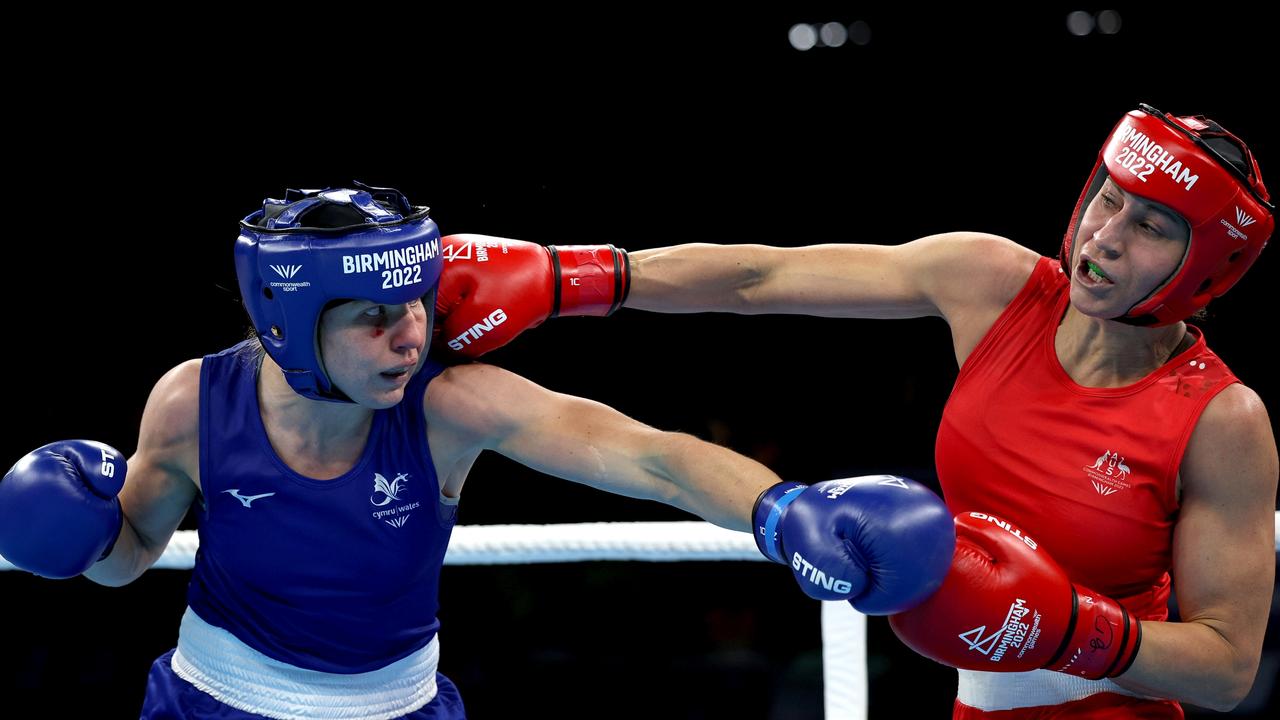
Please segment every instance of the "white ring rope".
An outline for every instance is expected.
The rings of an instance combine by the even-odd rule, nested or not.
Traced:
[[[445,558],[445,564],[465,565],[543,563],[628,560],[661,562],[739,560],[768,562],[757,548],[750,534],[726,529],[704,522],[617,523],[544,524],[459,526],[455,528]]]

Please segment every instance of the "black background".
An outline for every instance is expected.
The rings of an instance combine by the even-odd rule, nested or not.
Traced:
[[[235,18],[214,10],[90,12],[15,23],[9,32],[28,49],[11,58],[3,330],[11,417],[0,457],[12,459],[55,438],[91,436],[132,452],[146,393],[167,368],[234,343],[244,332],[230,253],[238,219],[286,188],[367,183],[399,187],[416,203],[428,204],[444,232],[476,232],[558,244],[610,242],[633,250],[691,241],[796,245],[824,242],[899,243],[938,231],[977,230],[1001,234],[1044,254],[1053,254],[1103,138],[1123,113],[1143,101],[1170,112],[1207,114],[1247,140],[1273,176],[1280,151],[1274,118],[1273,54],[1259,17],[1224,4],[1190,14],[1123,5],[1120,34],[1073,37],[1064,23],[1068,5],[1030,9],[810,6],[761,11],[628,8],[522,12],[479,4],[446,12],[368,7],[264,9]],[[545,712],[580,717],[818,717],[822,711],[818,611],[781,569],[760,563],[605,564],[444,569],[441,670],[457,682],[475,718]],[[875,472],[899,472],[936,485],[931,455],[936,425],[956,370],[946,327],[940,319],[888,322],[710,315],[662,316],[626,310],[610,318],[553,321],[485,359],[554,389],[601,400],[647,423],[721,442],[800,482]],[[174,645],[188,573],[155,570],[123,590],[3,573],[2,715],[26,701],[107,718],[137,714],[149,660]],[[487,455],[475,467],[459,512],[463,524],[689,519],[676,511],[573,486]],[[1273,329],[1276,259],[1265,253],[1246,281],[1213,305],[1205,330],[1212,348],[1272,405],[1280,396],[1264,339]],[[955,675],[902,649],[878,617],[870,620],[871,717],[949,713]],[[792,23],[869,22],[872,43],[798,52],[786,40]],[[1263,713],[1277,668],[1272,641],[1256,695],[1240,711]]]

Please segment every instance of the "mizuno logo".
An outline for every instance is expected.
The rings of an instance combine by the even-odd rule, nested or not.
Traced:
[[[230,494],[242,503],[244,507],[249,508],[251,507],[251,503],[259,499],[272,496],[276,493],[273,492],[250,496],[245,496],[241,495],[238,488],[226,490],[222,492]]]
[[[301,269],[301,265],[271,265],[270,268],[283,278],[286,279],[292,279]]]
[[[1257,222],[1254,218],[1250,216],[1237,207],[1236,210],[1237,223],[1242,227],[1246,227]]]

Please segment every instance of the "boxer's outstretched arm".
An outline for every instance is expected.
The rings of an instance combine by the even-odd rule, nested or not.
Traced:
[[[475,235],[453,235],[443,239],[447,261],[436,303],[436,348],[474,358],[507,344],[523,332],[556,315],[608,315],[620,306],[669,313],[724,311],[746,314],[784,313],[834,317],[891,318],[942,316],[959,336],[978,338],[1023,285],[1040,256],[1006,239],[978,233],[958,232],[927,237],[899,246],[836,244],[791,248],[750,245],[689,244],[629,253],[610,246],[542,246],[517,240]]]
[[[658,501],[686,510],[722,527],[745,531],[750,529],[753,502],[763,490],[781,480],[765,466],[727,449],[681,433],[659,431],[598,402],[550,391],[517,375],[487,364],[471,364],[451,368],[430,383],[425,403],[432,440],[432,452],[439,469],[454,453],[440,447],[437,437],[450,436],[478,451],[490,449],[539,471],[621,495]],[[445,492],[456,493],[460,488],[455,486]]]
[[[450,368],[430,383],[424,403],[430,448],[446,495],[457,495],[466,471],[481,450],[490,449],[539,471],[618,494],[663,502],[690,512],[726,528],[754,532],[758,546],[769,559],[790,566],[800,587],[814,599],[847,599],[864,612],[889,613],[915,604],[939,585],[949,566],[955,539],[950,514],[936,494],[909,480],[884,476],[828,481],[808,486],[783,482],[764,466],[727,449],[681,433],[659,431],[599,403],[550,391],[494,366],[472,364]]]
[[[1036,254],[1003,238],[978,233],[960,232],[930,236],[900,245],[828,244],[789,248],[754,245],[690,244],[630,252],[631,288],[625,307],[662,312],[695,312],[720,311],[747,314],[784,313],[830,317],[899,318],[934,316],[948,317],[968,304],[995,302],[1001,307],[1018,292],[1035,261]]]

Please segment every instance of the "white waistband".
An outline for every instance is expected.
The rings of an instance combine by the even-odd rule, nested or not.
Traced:
[[[972,671],[960,669],[957,700],[966,705],[984,711],[992,711],[1060,704],[1082,699],[1103,692],[1115,693],[1135,697],[1143,696],[1125,689],[1108,679],[1092,680],[1042,669],[1026,672],[994,672]]]
[[[268,657],[246,645],[228,631],[208,624],[187,607],[181,622],[178,644],[171,665],[175,674],[223,703],[240,710],[282,720],[302,719],[389,720],[417,710],[432,700],[436,693],[436,673],[439,651],[437,638],[415,653],[377,670],[354,674],[330,673],[300,668]]]

